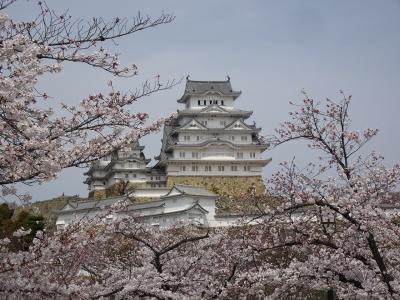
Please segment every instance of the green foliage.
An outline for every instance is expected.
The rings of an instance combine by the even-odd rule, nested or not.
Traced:
[[[26,210],[21,210],[15,211],[14,209],[10,208],[8,204],[4,203],[0,205],[0,238],[9,238],[11,242],[9,245],[10,249],[14,251],[24,250],[28,250],[31,243],[36,235],[37,231],[40,231],[44,229],[45,222],[43,216],[39,215],[35,215]],[[26,230],[30,229],[32,231],[29,234],[19,238],[12,235],[14,232],[22,228]]]
[[[62,196],[51,199],[32,203],[32,210],[38,210],[45,220],[46,229],[50,231],[55,230],[56,216],[55,212],[62,208],[67,201],[73,201],[86,200],[79,197],[77,195],[73,196]]]
[[[14,213],[14,210],[7,205],[6,203],[2,203],[1,205],[0,203],[0,223],[4,221],[2,220],[6,220],[11,219]]]

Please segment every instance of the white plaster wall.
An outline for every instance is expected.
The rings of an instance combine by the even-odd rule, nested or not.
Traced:
[[[130,195],[137,197],[160,197],[166,194],[167,194],[170,189],[164,188],[166,189],[137,189]]]
[[[180,132],[177,139],[180,144],[198,144],[208,140],[223,140],[231,142],[235,144],[246,145],[252,145],[252,138],[251,134],[247,131],[239,130],[238,128],[237,132],[231,131],[226,133],[222,133],[204,132],[196,132],[194,129],[193,132]],[[184,137],[190,137],[188,139]]]
[[[201,96],[192,96],[188,99],[189,107],[193,109],[197,109],[197,108],[201,109],[205,107],[203,103],[204,100],[206,100],[206,106],[210,105],[210,99],[211,101],[216,100],[218,100],[218,105],[221,105],[222,107],[233,107],[233,103],[234,103],[233,97],[226,96],[222,96],[218,94],[207,94],[209,95]],[[198,99],[199,100],[201,101],[201,105],[199,107],[198,103]],[[225,101],[223,106],[221,104],[221,100]]]

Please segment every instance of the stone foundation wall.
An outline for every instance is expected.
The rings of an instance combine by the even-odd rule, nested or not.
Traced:
[[[96,190],[94,191],[90,191],[88,197],[90,199],[99,199],[106,198],[106,190]]]
[[[90,192],[88,197],[92,199],[98,199],[112,197],[121,195],[122,191],[128,191],[133,190],[136,188],[144,188],[146,187],[146,183],[131,183],[131,182],[125,187],[126,183],[120,182],[118,182],[109,188],[102,190],[98,190],[92,191]]]
[[[171,187],[175,184],[181,184],[198,186],[202,186],[222,196],[236,196],[247,191],[253,187],[256,189],[256,193],[259,194],[263,193],[265,188],[262,176],[167,176],[167,187]]]

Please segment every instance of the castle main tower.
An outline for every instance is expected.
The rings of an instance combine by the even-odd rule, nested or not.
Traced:
[[[271,160],[263,159],[262,154],[268,147],[259,137],[260,128],[246,123],[252,112],[235,108],[235,101],[241,95],[241,91],[233,91],[229,76],[227,81],[195,81],[187,79],[184,94],[177,102],[184,105],[184,110],[179,110],[175,121],[164,127],[161,154],[155,158],[159,160],[155,168],[165,169],[168,187],[178,184],[185,184],[203,186],[220,194],[226,194],[230,195],[246,191],[249,187],[254,186],[261,192],[264,188],[262,177],[262,168]]]

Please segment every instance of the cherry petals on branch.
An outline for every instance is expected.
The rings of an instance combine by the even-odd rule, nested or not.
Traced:
[[[148,124],[148,115],[144,112],[133,112],[132,106],[142,98],[157,92],[171,88],[179,82],[173,81],[161,82],[158,74],[153,81],[143,82],[135,91],[127,93],[115,90],[110,81],[108,94],[95,93],[85,98],[76,106],[59,103],[45,92],[39,92],[36,87],[41,75],[62,72],[64,63],[68,61],[87,64],[93,67],[97,67],[119,77],[129,77],[137,74],[139,68],[135,63],[130,66],[120,66],[118,55],[110,54],[101,44],[108,40],[112,41],[158,25],[170,23],[175,18],[171,15],[163,14],[155,19],[139,14],[131,22],[127,19],[116,18],[108,22],[99,17],[88,20],[74,19],[66,13],[58,14],[49,8],[45,2],[39,2],[39,15],[35,20],[28,22],[17,22],[0,13],[0,71],[0,183],[2,187],[16,183],[30,184],[52,179],[61,169],[73,166],[82,166],[107,154],[114,149],[131,142],[147,134],[158,130],[169,117]],[[0,5],[1,10],[7,8],[14,1],[2,1]],[[27,200],[27,196],[19,195],[15,191],[13,195],[22,200]],[[3,191],[3,197],[10,194],[6,187]],[[48,108],[44,109],[42,104],[45,100]]]

